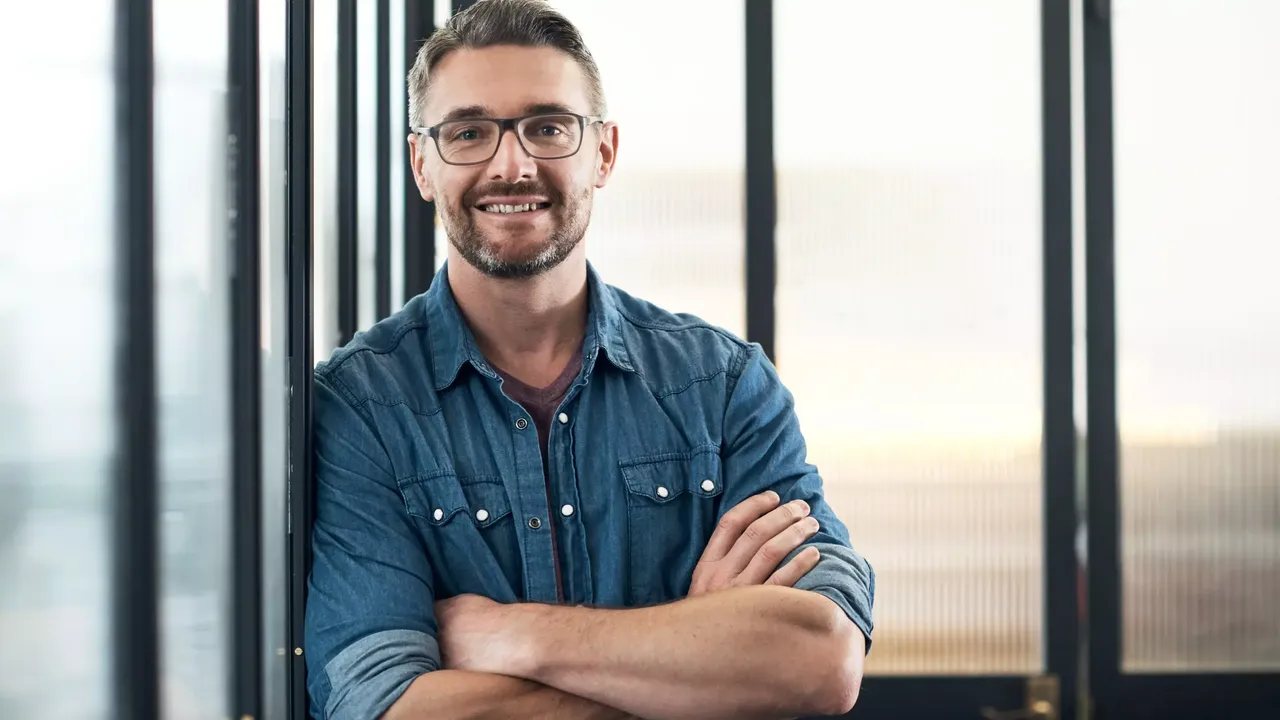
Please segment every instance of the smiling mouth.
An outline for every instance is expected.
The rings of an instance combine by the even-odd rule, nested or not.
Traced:
[[[498,204],[489,204],[475,206],[483,212],[497,214],[511,214],[529,212],[550,208],[551,202],[539,202],[514,205]]]

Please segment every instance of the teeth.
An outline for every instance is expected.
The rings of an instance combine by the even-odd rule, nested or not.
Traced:
[[[505,213],[525,212],[534,210],[538,208],[538,204],[534,203],[528,203],[517,205],[491,205],[483,206],[482,209],[488,212]]]

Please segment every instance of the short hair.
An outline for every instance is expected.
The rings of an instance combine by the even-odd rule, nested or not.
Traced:
[[[423,127],[426,101],[430,85],[430,74],[449,53],[461,49],[475,49],[504,45],[528,47],[551,47],[566,53],[580,65],[588,84],[588,97],[593,114],[603,116],[606,111],[603,89],[598,67],[577,28],[559,12],[542,0],[480,0],[469,8],[452,16],[445,25],[434,32],[419,50],[407,78],[409,123],[411,128]]]

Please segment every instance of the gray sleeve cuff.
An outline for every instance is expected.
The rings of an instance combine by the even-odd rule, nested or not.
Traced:
[[[818,542],[801,545],[780,564],[784,564],[806,547],[817,547],[821,554],[818,564],[793,586],[798,589],[816,592],[830,599],[838,605],[866,637],[866,648],[869,653],[872,641],[875,576],[874,571],[866,560],[849,548],[839,544]]]
[[[331,688],[323,717],[329,720],[368,720],[382,716],[416,678],[439,668],[439,649],[435,638],[423,632],[406,630],[389,630],[372,634],[350,645],[330,660],[324,668]]]

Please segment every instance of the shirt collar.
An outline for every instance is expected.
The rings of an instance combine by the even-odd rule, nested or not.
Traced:
[[[469,362],[479,373],[495,379],[497,375],[480,351],[473,335],[462,315],[449,285],[446,262],[440,268],[423,298],[429,338],[433,374],[437,391],[444,390],[455,382],[463,365]],[[635,372],[622,333],[623,319],[614,289],[604,283],[593,266],[587,263],[589,311],[583,350],[585,371],[589,373],[602,348],[610,363],[622,370]]]

